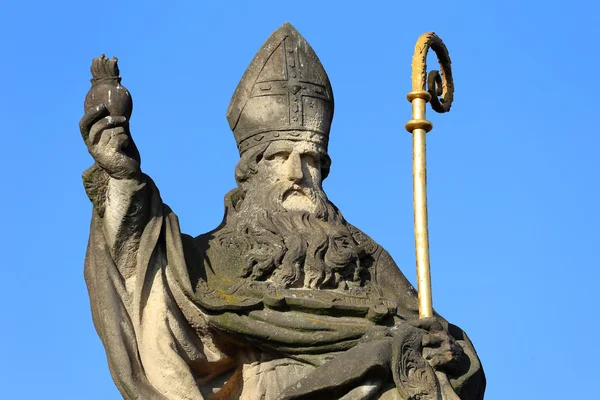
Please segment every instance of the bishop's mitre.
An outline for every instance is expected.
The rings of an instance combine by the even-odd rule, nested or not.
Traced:
[[[227,112],[227,118],[236,140],[240,154],[248,149],[260,144],[276,140],[303,140],[313,142],[323,146],[326,152],[334,107],[333,94],[329,79],[321,63],[312,48],[300,33],[290,23],[285,23],[268,38],[249,65],[234,93]]]

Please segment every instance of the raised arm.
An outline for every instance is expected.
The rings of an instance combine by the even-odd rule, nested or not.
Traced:
[[[140,236],[148,217],[148,197],[145,188],[145,179],[141,171],[139,153],[129,131],[129,120],[124,116],[111,116],[108,107],[103,103],[88,110],[80,122],[80,130],[89,152],[95,160],[95,165],[83,174],[87,193],[102,221],[103,233],[112,255],[118,265],[133,265]]]

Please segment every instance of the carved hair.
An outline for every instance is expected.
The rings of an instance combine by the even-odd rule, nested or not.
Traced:
[[[252,175],[256,174],[258,170],[257,167],[259,162],[262,158],[270,143],[265,143],[250,149],[243,153],[235,169],[235,178],[241,190],[242,183],[246,182]]]

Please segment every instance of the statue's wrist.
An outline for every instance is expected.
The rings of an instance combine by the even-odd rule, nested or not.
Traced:
[[[143,174],[139,168],[135,170],[131,171],[117,171],[119,172],[106,171],[110,178],[115,181],[124,181],[123,185],[130,185],[136,182],[138,184],[142,183],[143,178]]]
[[[120,178],[116,178],[111,176],[108,183],[108,192],[121,197],[131,197],[135,195],[145,187],[145,179],[142,173],[136,176]]]

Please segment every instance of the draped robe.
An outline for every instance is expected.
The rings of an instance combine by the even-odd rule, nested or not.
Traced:
[[[408,395],[396,387],[404,372],[401,366],[390,372],[389,364],[403,359],[402,341],[390,338],[390,331],[416,332],[409,324],[419,318],[416,293],[387,252],[359,230],[350,226],[357,242],[367,251],[369,282],[360,290],[279,289],[262,282],[249,282],[239,276],[239,253],[217,239],[235,211],[231,198],[234,190],[225,199],[226,211],[223,223],[213,231],[195,238],[181,233],[176,215],[164,204],[156,187],[149,178],[132,194],[132,222],[124,221],[121,235],[128,235],[127,223],[138,226],[139,240],[118,249],[125,257],[116,257],[107,242],[103,228],[107,176],[99,168],[93,167],[83,174],[87,192],[94,205],[85,268],[94,324],[106,350],[110,373],[125,399],[334,399],[401,399]],[[456,339],[469,359],[467,369],[455,376],[447,376],[453,392],[462,399],[483,399],[485,377],[474,349],[465,332],[440,318],[445,328]],[[441,390],[440,398],[452,398]]]

